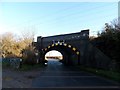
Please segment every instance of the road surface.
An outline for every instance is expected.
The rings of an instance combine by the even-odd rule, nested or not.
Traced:
[[[106,88],[110,88],[109,90],[112,88],[114,90],[119,88],[119,84],[113,81],[97,76],[91,73],[86,72],[82,71],[81,71],[78,69],[74,67],[70,66],[65,66],[63,65],[59,62],[55,60],[52,60],[48,61],[48,66],[44,68],[42,69],[44,70],[41,70],[39,75],[38,76],[40,77],[38,77],[32,81],[32,87],[35,88],[102,88],[100,89]]]

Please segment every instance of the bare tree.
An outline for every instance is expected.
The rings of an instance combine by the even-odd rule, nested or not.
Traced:
[[[22,32],[22,36],[21,34],[22,37],[21,38],[23,42],[24,44],[25,42],[25,47],[30,45],[34,40],[35,32],[33,31],[26,31]]]
[[[8,55],[12,54],[13,50],[13,48],[12,48],[14,44],[14,35],[12,33],[8,32],[3,34],[1,40],[2,38],[1,42],[2,56],[5,57]]]
[[[16,36],[12,33],[9,32],[2,34],[0,40],[1,40],[0,44],[1,46],[0,51],[1,49],[1,55],[4,57],[20,57],[23,55],[21,53],[23,49],[24,49],[31,45],[33,41],[34,36],[34,32],[26,32],[22,33],[22,36],[18,38],[18,36]]]

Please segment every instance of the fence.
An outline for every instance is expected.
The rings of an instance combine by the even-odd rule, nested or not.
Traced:
[[[18,68],[16,69],[20,68],[20,67],[22,60],[23,59],[17,58],[3,58],[2,61],[4,63],[8,63],[6,64],[10,65],[10,67],[14,68]]]

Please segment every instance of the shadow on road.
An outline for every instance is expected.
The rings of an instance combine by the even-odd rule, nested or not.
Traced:
[[[87,72],[81,71],[78,69],[72,66],[65,66],[57,60],[49,60],[48,62],[48,66],[44,68],[44,69],[39,72],[41,72],[37,78],[33,80],[32,85],[33,88],[109,88],[118,89],[118,83],[115,83],[111,81],[98,76],[96,76],[92,74]]]

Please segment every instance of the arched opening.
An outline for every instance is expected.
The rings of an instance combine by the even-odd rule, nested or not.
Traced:
[[[45,60],[55,59],[56,60],[63,60],[63,56],[59,51],[55,50],[50,50],[52,51],[47,52],[45,56]]]
[[[65,65],[75,65],[79,64],[80,60],[79,62],[80,58],[80,51],[79,53],[78,49],[71,45],[66,43],[57,43],[50,45],[43,49],[42,48],[43,52],[43,57],[44,59],[42,60],[46,60],[45,61],[49,59],[49,61],[51,57],[52,59],[52,60],[56,60],[54,59],[53,58],[57,58],[57,62],[58,61],[60,61]],[[57,54],[54,53],[58,53],[59,51],[59,55],[57,56],[61,56],[60,53],[62,54],[62,59],[61,61],[59,57],[59,60],[58,59],[58,57],[53,57]],[[52,57],[49,56],[54,55]],[[54,51],[53,52],[53,53],[50,52]]]
[[[53,63],[57,62],[55,63],[59,64],[57,63],[62,64],[63,57],[62,53],[56,50],[50,50],[52,51],[48,51],[45,55],[45,60],[49,61],[48,62],[49,65],[49,62],[55,62]]]

